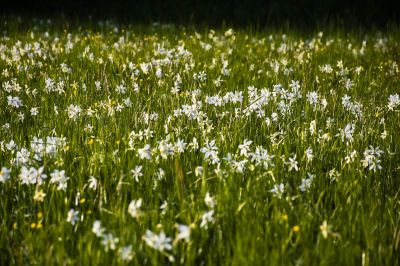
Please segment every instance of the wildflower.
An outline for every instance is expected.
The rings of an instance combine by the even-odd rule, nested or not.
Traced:
[[[326,220],[324,220],[324,221],[320,226],[320,230],[323,237],[324,238],[326,239],[327,238],[329,233],[330,233],[330,230],[331,226],[329,225],[328,224]]]
[[[378,169],[382,169],[382,167],[380,164],[381,160],[379,159],[384,152],[377,147],[375,148],[372,146],[370,146],[370,149],[366,149],[364,152],[364,159],[362,160],[361,161],[364,168],[368,168],[368,170],[373,170],[374,172]]]
[[[166,212],[168,205],[168,203],[169,202],[165,201],[161,204],[160,209],[162,210],[161,213],[162,214],[164,215]]]
[[[101,82],[99,81],[95,81],[95,84],[96,90],[101,90]]]
[[[17,147],[16,143],[12,140],[6,144],[6,146],[7,150],[11,151],[17,148]]]
[[[68,117],[73,120],[76,120],[79,116],[82,110],[81,110],[80,106],[71,104],[67,109]]]
[[[328,172],[328,175],[331,181],[335,181],[340,177],[340,173],[334,168],[332,169]]]
[[[121,94],[125,94],[126,92],[126,87],[122,84],[121,84],[117,86],[115,90],[117,93]]]
[[[65,176],[65,172],[64,170],[60,171],[57,169],[56,169],[49,175],[51,176],[50,183],[54,183],[58,184],[57,190],[65,190],[67,187],[67,182],[69,179],[69,177]]]
[[[16,160],[15,160],[17,165],[22,164],[27,164],[30,160],[31,153],[25,148],[23,148],[19,151],[18,150],[16,156]]]
[[[178,234],[176,236],[175,241],[184,240],[187,242],[189,241],[190,237],[191,230],[190,226],[181,224],[177,224],[176,227],[178,230]]]
[[[119,250],[119,254],[122,261],[124,261],[128,262],[132,260],[134,254],[132,250],[132,245],[128,245],[130,246],[125,246],[120,248]]]
[[[202,148],[201,149],[200,151],[204,154],[205,158],[206,159],[210,159],[212,162],[214,164],[219,162],[218,153],[218,148],[215,144],[215,140],[211,140],[206,142],[206,146]]]
[[[106,251],[110,250],[114,250],[116,249],[116,245],[119,241],[119,238],[115,238],[111,233],[107,234],[102,235],[103,239],[101,242],[101,243],[105,248]]]
[[[243,173],[244,167],[245,169],[245,165],[247,162],[247,160],[238,161],[234,160],[231,161],[232,166],[235,171],[235,172],[239,173]]]
[[[388,108],[389,110],[393,110],[395,108],[400,105],[400,98],[399,94],[393,94],[395,95],[390,95],[388,99]]]
[[[7,97],[8,105],[13,107],[18,108],[23,106],[22,101],[18,98],[20,97],[15,97],[9,96]]]
[[[39,112],[37,107],[32,107],[30,110],[31,115],[33,116],[37,116]]]
[[[283,183],[279,183],[281,184],[275,184],[273,188],[270,190],[268,191],[275,194],[279,196],[281,196],[284,192],[284,187],[285,187]]]
[[[90,189],[95,190],[97,189],[98,182],[96,178],[92,176],[91,175],[88,181],[89,185],[88,186]]]
[[[152,157],[150,145],[148,144],[147,144],[142,148],[138,149],[138,155],[140,158],[141,159],[146,159],[151,160]]]
[[[167,237],[165,233],[162,230],[159,235],[156,234],[149,230],[146,230],[146,234],[142,237],[146,244],[155,249],[162,252],[165,250],[171,250],[172,248],[171,242],[171,238]]]
[[[308,101],[310,105],[314,105],[318,104],[319,98],[318,93],[314,91],[312,92],[308,92],[307,95],[307,101]]]
[[[309,127],[310,133],[312,136],[315,135],[317,127],[316,129],[316,121],[314,120],[310,122],[310,129]]]
[[[228,38],[234,35],[234,32],[232,28],[228,29],[224,34],[224,36]]]
[[[36,184],[41,185],[43,181],[43,179],[47,178],[47,175],[43,174],[44,168],[45,167],[41,167],[38,169],[36,169],[33,167],[28,168],[24,166],[21,168],[21,172],[19,176],[22,184]]]
[[[105,230],[105,229],[101,227],[101,222],[99,220],[95,220],[97,221],[94,221],[92,228],[92,232],[98,237],[102,236]]]
[[[354,150],[348,154],[345,158],[345,162],[346,164],[350,164],[351,162],[355,162],[354,161],[357,156],[357,152],[358,151]]]
[[[175,150],[179,153],[183,153],[185,150],[187,143],[186,143],[182,140],[180,139],[179,138],[175,144]]]
[[[345,138],[346,140],[346,144],[348,143],[352,143],[353,141],[353,136],[355,129],[355,125],[353,124],[347,124],[344,129],[341,129],[340,132],[340,134],[343,142]]]
[[[128,207],[128,213],[134,218],[138,218],[141,214],[140,208],[142,204],[142,199],[140,198],[141,199],[131,201]]]
[[[287,164],[289,168],[289,169],[287,170],[292,171],[293,168],[296,172],[297,171],[299,170],[298,163],[296,160],[296,155],[292,156],[294,157],[290,157],[288,162],[285,162],[285,164]]]
[[[74,209],[70,209],[69,213],[68,211],[67,220],[65,220],[73,225],[75,225],[78,220],[79,220],[78,215],[79,215],[79,211],[75,211]]]
[[[132,107],[132,100],[131,102],[130,98],[127,98],[123,99],[123,102],[126,107]]]
[[[303,192],[307,191],[311,186],[314,176],[315,175],[313,175],[309,173],[307,173],[308,177],[309,178],[306,178],[302,179],[302,182],[300,186],[299,187],[300,191]]]
[[[0,171],[0,181],[1,183],[5,183],[6,181],[10,179],[10,177],[11,169],[4,167],[2,167]]]
[[[148,74],[149,70],[149,64],[145,63],[141,63],[140,65],[141,71],[142,69],[143,74]]]
[[[203,228],[207,228],[209,223],[213,223],[214,222],[213,213],[214,215],[214,210],[212,210],[207,212],[202,215],[201,220],[200,227]]]
[[[260,146],[257,146],[255,151],[254,153],[250,153],[251,161],[256,163],[257,166],[261,164],[264,168],[266,171],[269,167],[273,167],[274,165],[272,161],[273,160],[275,156],[274,155],[270,155],[267,150]]]
[[[207,192],[205,198],[205,204],[210,208],[214,208],[215,206],[215,200],[214,198],[210,196],[209,192]]]
[[[157,179],[160,180],[164,178],[165,177],[165,173],[163,169],[161,168],[159,168],[157,174]]]
[[[307,161],[310,162],[312,161],[314,156],[313,154],[313,150],[309,147],[306,151],[306,153],[305,151]]]
[[[136,182],[139,182],[139,177],[143,176],[142,170],[142,166],[140,165],[138,166],[136,166],[135,169],[133,169],[132,168],[131,173],[133,177]]]
[[[349,90],[353,87],[353,83],[350,79],[346,79],[345,82],[345,84],[344,85],[347,90]]]
[[[245,139],[243,142],[243,144],[240,144],[238,147],[240,151],[240,155],[242,155],[246,157],[247,157],[247,154],[250,148],[250,146],[252,143],[252,141]]]
[[[169,143],[164,141],[160,141],[158,149],[159,149],[160,155],[163,159],[167,159],[168,155],[173,155],[173,146]]]
[[[157,78],[161,78],[163,75],[162,70],[159,68],[157,68],[156,72],[156,76]]]
[[[44,190],[36,190],[35,193],[34,198],[33,196],[34,201],[43,202],[44,199],[46,195],[43,191]]]
[[[292,227],[292,231],[297,233],[298,232],[300,231],[300,227],[297,225],[296,225]]]
[[[195,176],[201,176],[203,173],[203,167],[201,166],[197,166],[195,169]]]

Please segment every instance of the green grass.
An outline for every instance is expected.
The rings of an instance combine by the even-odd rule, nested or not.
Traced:
[[[3,170],[0,176],[0,264],[91,265],[400,265],[400,100],[396,100],[400,91],[400,34],[396,26],[380,33],[374,29],[364,34],[344,29],[331,29],[326,32],[309,34],[276,29],[266,30],[187,28],[162,25],[146,26],[119,25],[108,22],[77,27],[58,22],[9,20],[4,22],[0,39],[0,166]],[[146,229],[158,234],[164,232],[172,240],[157,250],[145,241]],[[43,170],[47,177],[40,185],[35,178],[24,185],[23,172],[31,167]],[[190,236],[184,240],[178,237],[178,224],[190,226]],[[218,150],[206,158],[204,147],[213,140]],[[142,198],[137,215],[128,211],[129,203]],[[69,179],[61,182],[51,175],[56,169],[63,170]],[[138,151],[150,144],[151,159],[140,158]],[[108,233],[119,240],[115,246],[102,245]],[[272,157],[257,161],[256,150],[267,152]],[[309,187],[302,191],[299,186],[308,176],[313,176]],[[143,166],[137,182],[131,172],[137,166]],[[71,209],[78,212],[75,223],[66,218]],[[34,136],[44,140],[42,147],[33,147]],[[126,246],[132,246],[125,261],[120,251]],[[10,96],[22,100],[22,106],[12,106]],[[95,220],[102,222],[97,235],[92,230]],[[59,143],[52,147],[46,137],[57,137]],[[176,144],[180,139],[187,143],[181,153]],[[76,116],[67,109],[79,105],[80,112]],[[211,219],[207,222],[201,217],[210,210]],[[20,155],[25,149],[30,153],[24,160]],[[147,74],[141,64],[151,63]],[[352,97],[347,104],[343,104],[344,95]],[[252,141],[248,147],[239,146],[246,140]],[[237,101],[232,103],[233,96],[227,92],[236,92]],[[308,100],[316,92],[316,104]],[[289,163],[291,157],[297,162],[297,168]],[[273,192],[282,183],[284,191]],[[91,176],[97,180],[97,187],[90,182]],[[299,88],[292,86],[292,80],[298,81]],[[234,161],[227,160],[229,152]],[[213,98],[220,106],[212,105]],[[158,67],[163,75],[157,76]],[[40,191],[46,194],[41,200]]]

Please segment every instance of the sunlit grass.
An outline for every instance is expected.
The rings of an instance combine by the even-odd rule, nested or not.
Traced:
[[[398,265],[400,257],[400,124],[399,33],[396,27],[384,32],[371,31],[362,36],[342,29],[306,34],[268,30],[185,28],[171,25],[131,26],[106,22],[78,27],[44,21],[22,22],[11,20],[4,24],[0,45],[0,145],[0,221],[0,264],[115,265],[119,264],[148,265]]]

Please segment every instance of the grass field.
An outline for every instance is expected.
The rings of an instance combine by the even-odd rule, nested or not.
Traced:
[[[382,31],[372,30],[364,33],[343,29],[306,33],[279,30],[215,29],[156,24],[147,26],[118,25],[108,21],[77,26],[43,20],[29,21],[8,20],[3,22],[0,43],[0,265],[367,265],[399,265],[400,257],[400,31],[395,27]]]

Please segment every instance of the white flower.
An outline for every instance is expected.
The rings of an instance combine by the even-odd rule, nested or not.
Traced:
[[[275,184],[273,188],[270,190],[268,191],[275,194],[279,196],[283,194],[284,192],[284,184],[282,183],[278,184]]]
[[[395,108],[400,105],[400,96],[397,94],[393,94],[395,95],[390,95],[388,99],[388,108],[389,110],[393,110]]]
[[[36,116],[39,112],[37,107],[32,107],[30,110],[30,112],[32,116]]]
[[[161,252],[165,250],[171,250],[172,248],[171,242],[171,238],[167,237],[163,231],[158,235],[149,230],[146,230],[146,234],[142,237],[143,239],[146,243],[148,245],[154,249],[161,251]]]
[[[148,74],[149,68],[149,64],[145,63],[141,63],[140,65],[141,71],[142,69],[143,74]]]
[[[140,198],[141,199],[131,201],[128,207],[128,213],[134,218],[138,218],[141,214],[140,208],[142,204],[142,199]]]
[[[167,159],[168,155],[173,155],[174,153],[174,149],[173,145],[163,140],[159,142],[159,147],[158,147],[160,154],[160,155],[163,159]]]
[[[190,238],[190,235],[191,231],[190,226],[185,225],[181,224],[179,224],[177,225],[178,233],[176,236],[175,241],[184,240],[188,242]]]
[[[121,94],[125,94],[126,92],[126,87],[122,84],[121,84],[117,86],[115,90],[117,93]]]
[[[209,192],[207,192],[204,200],[206,205],[210,208],[214,208],[215,206],[215,200],[214,198],[210,196]]]
[[[234,160],[232,160],[231,163],[233,168],[235,172],[239,173],[243,173],[244,168],[245,170],[245,165],[247,162],[247,160],[238,161]]]
[[[213,219],[214,210],[212,210],[207,212],[202,215],[201,220],[200,227],[203,228],[207,228],[209,223],[214,223],[214,217]]]
[[[40,167],[39,169],[35,169],[34,167],[30,167],[29,170],[27,167],[23,166],[21,169],[20,175],[19,175],[21,182],[21,184],[36,184],[41,185],[44,179],[48,177],[44,174],[43,175],[44,167]]]
[[[350,164],[351,162],[355,162],[354,161],[357,156],[357,152],[358,151],[354,150],[344,158],[346,159],[345,160],[346,164]]]
[[[22,164],[27,164],[30,160],[30,152],[26,148],[22,148],[21,150],[17,152],[16,157],[16,163],[17,165]]]
[[[164,201],[160,207],[161,211],[162,209],[161,213],[164,215],[166,213],[168,206],[168,202],[166,201]]]
[[[352,143],[353,141],[353,136],[355,129],[355,125],[353,124],[347,124],[344,129],[340,129],[340,134],[343,142],[345,138],[346,140],[346,144],[348,143]]]
[[[215,140],[211,140],[206,142],[206,146],[200,149],[202,150],[200,150],[204,155],[206,160],[207,159],[208,159],[214,164],[218,163],[220,161],[218,157],[218,148],[215,144]]]
[[[310,128],[309,126],[310,133],[312,136],[315,135],[317,128],[316,121],[314,120],[310,122]]]
[[[31,150],[37,154],[42,154],[45,150],[45,144],[42,138],[33,137],[33,141],[31,141]]]
[[[310,103],[308,104],[314,105],[318,104],[319,100],[319,97],[317,92],[313,91],[314,92],[308,92],[307,95],[307,101]]]
[[[313,150],[309,147],[306,151],[306,153],[305,151],[306,157],[308,162],[312,161],[314,157],[313,152]]]
[[[189,147],[190,147],[192,151],[196,151],[199,147],[199,146],[198,142],[196,138],[193,138],[192,142],[190,144],[189,142]]]
[[[10,142],[6,144],[6,146],[7,150],[11,151],[15,149],[16,147],[17,149],[17,147],[16,143],[12,140]]]
[[[302,179],[302,182],[300,186],[299,187],[300,191],[304,192],[308,190],[311,186],[314,176],[315,175],[313,175],[309,173],[308,174],[308,178],[306,178]]]
[[[250,149],[250,144],[251,146],[252,142],[253,141],[245,139],[243,142],[243,144],[240,144],[238,147],[240,151],[240,155],[242,155],[246,157],[247,157],[247,154]]]
[[[57,190],[65,190],[67,187],[67,182],[69,179],[69,177],[65,176],[65,172],[64,170],[60,171],[57,169],[56,169],[49,175],[51,176],[50,183],[54,183],[58,184]]]
[[[372,146],[370,146],[370,149],[366,149],[364,152],[364,159],[362,160],[361,161],[364,167],[364,168],[368,168],[368,170],[373,170],[374,172],[378,169],[382,169],[382,167],[380,164],[381,160],[379,160],[379,159],[384,152],[377,147],[375,148]]]
[[[92,227],[92,231],[97,237],[101,237],[103,234],[105,230],[105,229],[101,227],[101,223],[99,220],[95,220]]]
[[[71,104],[67,109],[68,117],[71,119],[76,120],[79,116],[81,112],[81,110],[80,106]]]
[[[201,176],[203,173],[203,167],[201,166],[197,166],[195,169],[195,174],[196,178],[197,176]]]
[[[15,97],[9,96],[7,97],[8,105],[10,106],[18,108],[23,106],[22,101],[18,98],[20,97]]]
[[[111,233],[107,234],[104,234],[103,237],[102,244],[105,248],[106,251],[111,250],[115,250],[116,246],[116,245],[119,241],[119,238],[115,238]]]
[[[270,155],[267,150],[266,150],[261,146],[257,146],[255,151],[254,153],[250,153],[251,161],[256,163],[257,166],[261,164],[264,168],[266,170],[270,167],[274,166],[273,162],[272,161],[275,156],[276,155]]]
[[[152,157],[151,148],[149,144],[147,144],[142,148],[138,149],[138,155],[140,158],[141,159],[146,159],[151,160]]]
[[[119,253],[121,260],[128,262],[132,260],[134,254],[132,250],[132,245],[128,245],[130,246],[125,246],[120,248],[119,251]]]
[[[186,143],[182,140],[180,139],[179,138],[175,144],[175,149],[177,153],[183,153],[185,150],[187,143]]]
[[[296,155],[292,156],[294,157],[289,157],[289,161],[284,163],[287,164],[289,168],[289,169],[287,170],[292,171],[293,168],[296,172],[297,171],[299,170],[298,163],[296,160]]]
[[[131,173],[136,182],[139,182],[139,177],[143,176],[142,170],[142,166],[140,165],[138,166],[136,166],[134,170],[133,168],[131,171]]]
[[[5,168],[7,167],[2,167],[0,173],[0,181],[1,183],[5,183],[6,181],[10,179],[10,177],[11,169]]]
[[[65,220],[73,225],[77,224],[76,223],[79,219],[78,214],[79,216],[79,211],[75,211],[74,209],[70,209],[69,213],[68,211],[67,220]]]
[[[88,182],[89,183],[88,187],[93,190],[96,190],[97,188],[98,182],[96,178],[92,176],[90,176]]]
[[[161,78],[163,76],[162,71],[160,68],[157,68],[156,72],[156,76],[157,78]]]

